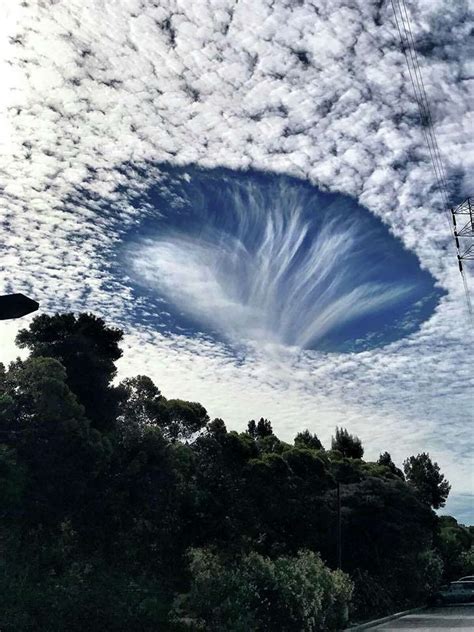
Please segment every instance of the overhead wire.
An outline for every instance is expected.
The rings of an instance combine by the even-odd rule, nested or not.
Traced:
[[[420,101],[424,109],[426,130],[431,140],[437,167],[444,190],[449,202],[449,194],[446,174],[442,160],[438,144],[434,130],[434,126],[422,74],[414,39],[405,0],[398,0],[402,7],[405,18],[403,22],[406,38],[410,45],[410,52],[414,65],[414,73],[421,99]]]
[[[430,137],[436,162],[441,184],[444,190],[445,198],[445,211],[449,227],[453,237],[457,237],[453,227],[448,209],[449,203],[449,189],[446,174],[434,128],[434,126],[428,99],[416,49],[415,43],[405,0],[396,0],[402,5],[405,18],[403,23],[407,40],[410,42],[410,50],[415,66],[415,76],[417,79],[417,84],[421,97],[421,102],[424,108],[426,117],[427,130]],[[472,305],[469,290],[465,273],[461,266],[460,270],[463,282],[469,312],[472,318]]]
[[[439,148],[434,130],[434,126],[432,118],[427,95],[416,48],[413,33],[411,27],[407,6],[405,0],[401,0],[406,20],[405,25],[408,29],[411,45],[416,65],[422,95],[427,106],[426,111],[429,125],[429,129],[432,134],[434,144],[438,157],[438,162],[444,182],[446,183],[447,179],[440,153]]]
[[[455,234],[448,208],[450,196],[448,182],[437,139],[425,86],[417,54],[413,32],[411,28],[409,15],[405,0],[391,0],[392,9],[395,17],[395,22],[399,35],[402,50],[404,54],[415,99],[418,108],[422,130],[428,149],[436,183],[441,196],[450,231],[454,240]],[[471,319],[474,317],[469,288],[464,271],[460,265],[460,270],[462,278],[468,311]]]
[[[443,181],[442,173],[439,169],[439,164],[435,154],[435,147],[429,131],[430,127],[423,96],[418,78],[416,74],[416,61],[408,35],[399,0],[391,0],[392,7],[394,12],[395,20],[405,58],[410,80],[412,85],[414,95],[420,116],[422,130],[429,152],[432,166],[437,184],[443,198],[443,202],[446,206],[446,187]]]
[[[401,21],[405,34],[404,38],[406,45],[404,51],[415,96],[419,109],[423,133],[428,147],[435,176],[438,186],[443,198],[444,208],[449,229],[454,239],[455,235],[448,209],[449,203],[449,189],[446,176],[435,133],[428,100],[419,63],[406,5],[405,0],[394,0],[397,2],[401,17]],[[412,63],[413,71],[410,68],[406,51],[408,49]],[[396,21],[397,16],[395,12]]]

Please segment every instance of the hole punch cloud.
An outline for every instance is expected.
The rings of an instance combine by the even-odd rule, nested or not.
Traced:
[[[349,197],[323,192],[302,180],[268,173],[169,167],[164,166],[160,182],[148,192],[154,208],[140,227],[126,237],[125,255],[122,260],[132,279],[137,293],[147,290],[151,301],[158,299],[167,303],[166,315],[171,314],[170,327],[180,327],[190,335],[197,330],[237,343],[254,342],[328,351],[361,350],[384,344],[414,331],[433,309],[440,295],[431,276],[420,269],[416,257],[403,248],[382,223]]]
[[[472,337],[452,239],[444,217],[399,40],[390,3],[337,0],[313,2],[243,0],[217,3],[139,0],[105,3],[101,0],[5,2],[0,63],[5,88],[1,95],[2,145],[0,156],[3,292],[21,291],[40,300],[42,310],[92,311],[128,332],[120,376],[147,373],[167,394],[203,402],[213,416],[223,417],[231,428],[243,428],[249,417],[269,416],[278,434],[289,441],[304,425],[328,442],[335,425],[347,425],[363,438],[371,459],[390,444],[395,462],[428,446],[453,485],[452,494],[466,492],[461,505],[472,513],[472,458],[464,448],[472,444]],[[357,331],[356,320],[329,331],[308,346],[344,350],[329,357],[318,352],[258,355],[260,342],[234,354],[242,334],[233,333],[232,347],[215,343],[216,338],[231,340],[229,323],[222,321],[224,334],[195,310],[195,301],[179,307],[163,290],[139,273],[131,263],[153,263],[140,252],[174,227],[180,238],[191,240],[198,253],[195,235],[185,231],[158,190],[152,166],[165,163],[261,170],[295,176],[356,199],[391,230],[385,243],[404,244],[412,255],[384,261],[400,284],[404,262],[413,261],[412,271],[429,271],[446,293],[433,313],[438,291],[428,274],[426,287],[415,281],[415,293],[397,297],[385,328],[373,309],[358,319],[371,327]],[[467,1],[423,0],[409,4],[409,10],[419,59],[454,202],[472,193],[472,75],[468,41],[473,19]],[[6,362],[15,357],[13,324],[0,325],[1,360]],[[179,195],[173,205],[199,231],[202,214],[185,212]],[[363,233],[364,252],[388,256],[367,233]]]

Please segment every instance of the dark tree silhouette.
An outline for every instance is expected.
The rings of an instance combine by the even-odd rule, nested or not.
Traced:
[[[405,474],[408,484],[415,489],[421,500],[436,509],[440,508],[444,506],[450,491],[451,487],[449,483],[445,478],[436,462],[433,463],[428,453],[422,453],[415,456],[409,457],[403,464]]]
[[[379,458],[377,462],[378,464],[383,466],[387,468],[396,476],[404,480],[404,475],[402,471],[393,463],[391,456],[388,452],[383,452],[385,453],[380,454]]]
[[[77,397],[85,409],[86,415],[99,430],[108,430],[112,427],[116,417],[119,392],[110,385],[116,374],[115,362],[123,354],[118,346],[124,335],[119,329],[108,327],[102,319],[90,314],[81,314],[77,316],[71,313],[51,315],[42,315],[35,318],[28,329],[20,330],[16,338],[19,348],[29,348],[33,357],[43,356],[58,359],[66,369],[68,386]]]
[[[363,458],[364,450],[361,441],[357,436],[348,433],[347,429],[336,427],[336,432],[331,443],[332,450],[338,450],[344,457],[358,459]]]
[[[311,434],[308,429],[307,429],[302,432],[299,432],[295,437],[294,441],[294,445],[298,447],[305,447],[311,449],[318,450],[322,450],[323,448],[322,444],[316,434]]]
[[[148,426],[155,426],[159,427],[165,438],[175,441],[190,441],[200,431],[204,428],[209,420],[206,410],[201,404],[178,399],[167,400],[160,392],[158,388],[148,376],[138,376],[133,378],[127,378],[120,383],[119,388],[121,395],[121,400],[119,410],[119,418],[125,426],[144,428]]]
[[[11,364],[5,378],[3,393],[0,394],[0,435],[1,440],[13,447],[28,470],[29,477],[24,500],[24,510],[30,520],[39,520],[45,524],[50,524],[79,504],[89,485],[99,471],[106,466],[110,447],[97,430],[90,429],[90,422],[84,417],[84,409],[67,385],[65,368],[53,358],[31,357],[24,361],[18,360]]]
[[[325,572],[313,553],[319,553],[330,569],[336,567],[337,480],[341,498],[342,568],[355,583],[351,620],[362,620],[421,603],[442,577],[449,581],[469,572],[474,554],[474,531],[432,511],[446,501],[450,486],[426,453],[409,458],[404,465],[407,481],[386,451],[376,463],[364,461],[361,440],[338,427],[330,451],[324,451],[318,437],[306,430],[297,434],[293,446],[277,438],[268,419],[250,420],[247,432],[228,431],[222,418],[211,421],[201,403],[166,398],[148,376],[129,377],[116,387],[112,386],[122,333],[89,314],[41,316],[17,336],[19,344],[32,350],[30,357],[0,368],[0,590],[0,628],[7,630],[83,630],[86,615],[90,629],[151,631],[177,629],[192,621],[193,609],[204,601],[210,618],[202,620],[205,627],[224,602],[230,609],[237,629],[261,629],[248,624],[244,604],[276,630],[302,629],[303,623],[287,625],[289,602],[302,616],[318,604],[293,588],[312,567],[306,586],[313,590]],[[336,573],[325,584],[329,604],[344,616],[351,587],[348,576]],[[318,629],[343,629],[325,616],[317,620]],[[347,585],[346,597],[340,602],[335,586]],[[259,581],[248,591],[248,578],[254,575]],[[302,560],[301,573],[294,574],[296,558]]]
[[[272,426],[270,421],[262,417],[257,423],[253,420],[248,421],[247,433],[255,439],[262,439],[273,435],[273,431]]]
[[[204,429],[209,421],[209,417],[206,410],[200,403],[177,399],[166,400],[164,415],[165,420],[163,428],[166,437],[173,441],[191,441],[200,431]]]
[[[137,427],[143,428],[148,425],[161,425],[162,421],[162,408],[164,400],[158,388],[149,377],[140,375],[132,378],[127,378],[122,381],[119,386],[121,393],[119,412],[119,418],[128,428]]]
[[[248,423],[246,432],[253,438],[257,437],[256,436],[256,424],[255,420],[251,419]]]
[[[220,418],[216,418],[208,423],[207,429],[210,434],[216,437],[223,436],[227,433],[227,429],[224,421]]]

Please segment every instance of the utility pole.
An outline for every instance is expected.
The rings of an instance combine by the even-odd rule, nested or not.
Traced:
[[[451,209],[455,241],[456,245],[459,270],[463,273],[462,261],[474,260],[474,198],[469,197],[455,208]],[[458,226],[457,219],[462,223]],[[460,237],[463,241],[461,245]]]
[[[341,482],[337,481],[337,568],[341,570],[342,568],[342,532],[341,509],[341,502],[340,483]]]

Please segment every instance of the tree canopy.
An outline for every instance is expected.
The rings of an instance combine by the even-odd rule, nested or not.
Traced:
[[[124,334],[118,329],[107,326],[103,320],[91,314],[81,314],[77,316],[71,313],[51,315],[40,315],[33,320],[29,328],[20,330],[16,338],[17,345],[21,348],[28,348],[33,357],[47,357],[57,359],[66,368],[68,386],[84,407],[87,416],[93,424],[101,430],[110,428],[115,419],[118,394],[111,384],[117,372],[115,364],[122,354],[119,344]]]
[[[423,453],[409,457],[403,464],[405,475],[408,483],[417,493],[421,499],[435,509],[443,507],[449,494],[451,487],[449,483],[445,478],[436,462],[433,463],[428,453]]]
[[[361,440],[356,436],[351,434],[344,428],[336,428],[335,436],[332,439],[331,446],[332,450],[336,450],[341,453],[345,457],[359,459],[363,457],[364,451]]]
[[[294,445],[298,447],[304,447],[309,449],[318,450],[324,450],[323,446],[316,434],[312,434],[307,428],[303,432],[299,432],[295,437],[294,441]]]
[[[385,451],[376,462],[363,461],[362,441],[344,428],[337,428],[328,451],[315,434],[303,429],[290,444],[277,437],[269,419],[250,420],[245,433],[229,429],[221,418],[211,420],[201,403],[166,398],[151,378],[140,374],[113,385],[122,333],[92,314],[39,316],[17,336],[20,343],[31,350],[30,356],[0,369],[0,627],[7,632],[103,629],[110,631],[198,630],[341,630],[349,606],[352,619],[362,619],[420,603],[439,582],[472,572],[474,531],[432,511],[445,503],[450,486],[427,453],[409,457],[404,464],[405,476]],[[342,571],[337,568],[338,483],[341,497]]]

